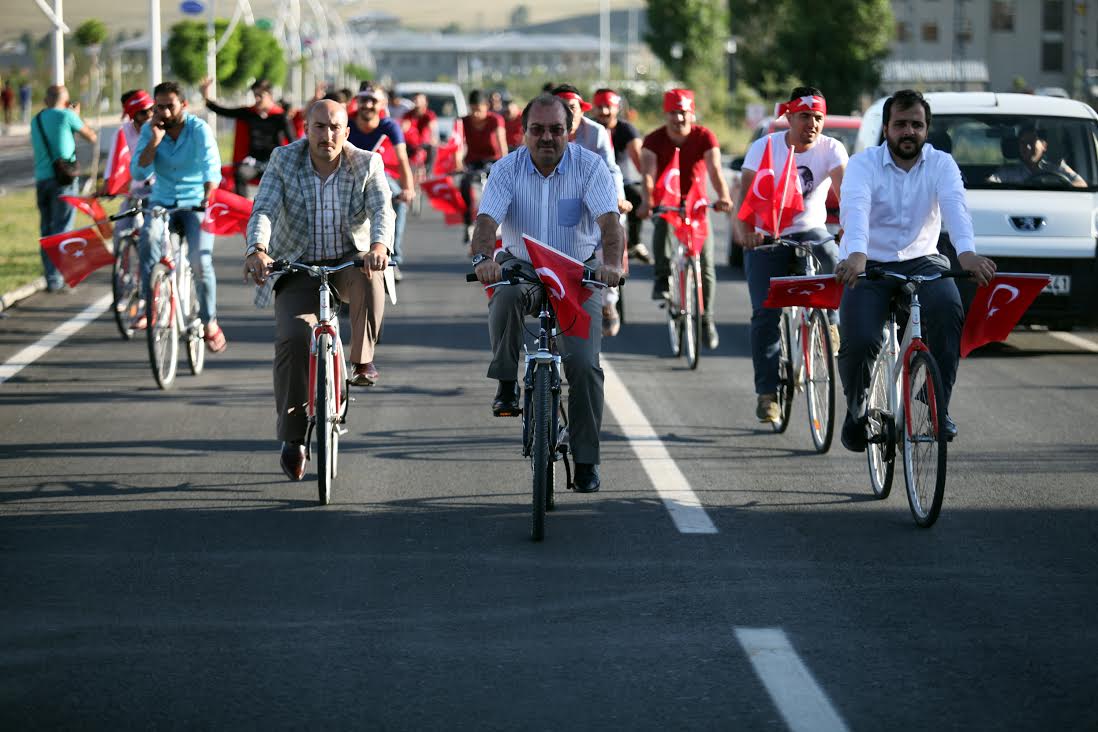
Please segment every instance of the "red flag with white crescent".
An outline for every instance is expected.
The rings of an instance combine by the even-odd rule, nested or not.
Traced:
[[[962,333],[960,353],[963,358],[973,350],[988,343],[1005,340],[1026,311],[1040,293],[1051,281],[1051,276],[1044,274],[997,273],[988,285],[979,287],[967,313]]]
[[[462,144],[455,134],[444,144],[439,147],[437,151],[432,173],[436,177],[448,175],[455,171],[456,165],[456,159],[457,153]]]
[[[672,222],[675,228],[676,237],[684,244],[691,255],[696,255],[700,253],[703,247],[709,231],[708,220],[708,210],[709,202],[705,193],[705,182],[696,174],[684,203],[686,214],[686,220],[676,214]]]
[[[235,170],[234,165],[230,164],[221,166],[221,179],[218,186],[218,189],[230,192],[235,192]]]
[[[679,148],[676,148],[671,161],[661,174],[653,191],[654,205],[671,208],[675,210],[663,212],[659,215],[674,226],[681,218],[678,213],[678,208],[682,202],[681,187],[681,179]]]
[[[774,168],[771,141],[769,136],[751,186],[736,216],[742,221],[752,223],[777,238],[781,231],[790,225],[794,217],[805,209],[799,176],[796,171],[793,151],[790,150],[779,179]]]
[[[762,306],[770,308],[779,308],[792,306],[831,309],[838,309],[843,293],[843,287],[833,275],[818,275],[814,276],[771,277],[768,295]]]
[[[382,135],[372,151],[381,155],[383,164],[386,174],[395,179],[399,179],[401,174],[401,166],[392,142],[386,135]]]
[[[522,236],[536,273],[545,285],[557,315],[558,325],[561,331],[573,336],[588,339],[591,321],[590,315],[583,309],[583,303],[592,295],[592,291],[581,283],[584,271],[584,264],[528,236]]]
[[[219,236],[225,236],[245,233],[254,202],[242,196],[219,188],[214,190],[210,197],[202,225],[203,230]]]
[[[40,239],[40,246],[60,272],[69,286],[74,287],[83,280],[92,272],[99,268],[113,263],[114,256],[105,243],[97,227],[91,226],[82,229],[51,235]]]
[[[449,177],[444,176],[425,180],[420,184],[422,192],[427,196],[431,206],[443,214],[447,225],[462,224],[466,205],[457,187]]]
[[[108,239],[112,237],[113,231],[113,224],[109,221],[106,213],[96,196],[88,196],[60,195],[59,199],[68,203],[78,210],[91,218],[96,224],[103,238]]]
[[[116,195],[128,189],[131,179],[130,169],[131,157],[131,152],[128,145],[123,127],[120,127],[117,132],[105,170],[105,190],[107,195]]]

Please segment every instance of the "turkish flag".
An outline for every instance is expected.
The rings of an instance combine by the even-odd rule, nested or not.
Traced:
[[[401,166],[392,142],[387,136],[382,135],[372,151],[381,155],[386,174],[395,179],[399,179],[401,172]]]
[[[545,284],[557,316],[558,326],[562,332],[585,339],[589,337],[591,319],[584,309],[583,304],[592,294],[591,290],[581,284],[585,267],[583,263],[568,256],[524,234],[523,239],[535,270],[541,280]]]
[[[838,309],[843,293],[843,287],[833,275],[817,275],[813,276],[771,277],[767,299],[763,303],[763,307],[778,308],[792,306],[831,309]]]
[[[83,280],[92,272],[99,268],[113,263],[114,256],[105,243],[97,227],[92,226],[81,229],[52,235],[40,239],[40,246],[61,273],[69,286],[74,287]]]
[[[202,226],[203,230],[219,236],[242,234],[246,231],[248,221],[252,212],[253,202],[242,196],[219,188],[214,190],[210,197]]]
[[[1027,309],[1051,280],[1050,275],[1040,274],[998,273],[987,286],[979,287],[967,313],[962,334],[960,353],[963,358],[973,350],[992,341],[1004,341]]]
[[[767,231],[771,236],[778,237],[781,231],[790,225],[796,215],[804,210],[803,194],[800,188],[799,177],[796,171],[793,151],[790,149],[780,177],[776,178],[773,165],[771,140],[768,136],[762,157],[751,187],[737,215],[741,221],[749,222],[754,215],[755,225]]]
[[[130,167],[131,153],[126,140],[124,130],[121,126],[116,135],[105,170],[105,191],[107,195],[116,195],[127,189],[131,180]]]
[[[659,215],[669,223],[675,226],[681,219],[678,213],[679,206],[683,203],[681,193],[681,179],[679,148],[676,148],[671,161],[661,174],[654,191],[655,206],[661,206],[675,209],[671,211],[665,211]]]
[[[688,252],[692,255],[697,255],[701,252],[709,231],[707,214],[709,202],[704,192],[705,188],[704,182],[696,175],[685,201],[686,220],[676,214],[674,224],[676,237],[686,246]]]
[[[453,135],[448,142],[438,148],[432,173],[435,177],[448,175],[454,171],[456,167],[456,159],[457,153],[461,146],[461,142]]]
[[[230,192],[235,192],[235,173],[233,164],[221,166],[221,179],[218,186],[218,189]]]
[[[421,189],[427,197],[432,207],[444,214],[445,221],[448,225],[464,223],[463,215],[466,210],[466,205],[458,189],[450,178],[446,176],[424,180],[421,184]]]
[[[108,239],[112,237],[113,231],[113,226],[101,204],[96,196],[84,196],[60,195],[59,199],[68,203],[78,210],[91,218],[96,224],[103,238]]]

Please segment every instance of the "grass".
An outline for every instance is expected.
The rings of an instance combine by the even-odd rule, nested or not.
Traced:
[[[9,189],[0,196],[0,294],[8,292],[41,276],[43,272],[38,243],[39,219],[34,188]]]

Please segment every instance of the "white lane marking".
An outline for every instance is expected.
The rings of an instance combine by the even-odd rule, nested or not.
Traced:
[[[788,638],[780,628],[735,628],[736,636],[786,724],[794,732],[848,732],[848,728],[789,642]]]
[[[679,532],[689,534],[716,534],[717,530],[684,476],[616,372],[604,356],[602,361],[605,401],[668,511]]]
[[[1063,342],[1093,353],[1098,353],[1098,343],[1085,339],[1072,333],[1059,331],[1049,331],[1049,335]]]
[[[113,302],[113,295],[107,294],[89,306],[82,312],[58,326],[52,331],[31,345],[26,347],[15,354],[0,366],[0,385],[5,382],[81,329],[98,318]]]

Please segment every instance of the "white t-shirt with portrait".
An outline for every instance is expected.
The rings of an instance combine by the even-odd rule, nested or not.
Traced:
[[[827,215],[826,198],[832,182],[829,173],[846,164],[849,157],[844,145],[837,139],[821,134],[812,148],[801,153],[795,153],[794,162],[798,172],[805,206],[805,210],[794,217],[792,223],[780,233],[784,235],[825,227]],[[757,172],[764,152],[767,140],[771,140],[773,168],[776,176],[780,176],[784,168],[789,150],[786,140],[787,131],[783,130],[760,138],[751,145],[745,157],[743,168]],[[761,229],[756,230],[767,233]]]

